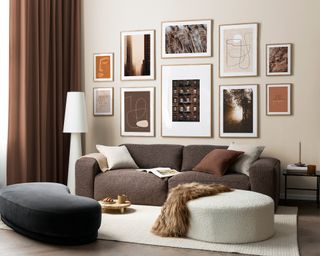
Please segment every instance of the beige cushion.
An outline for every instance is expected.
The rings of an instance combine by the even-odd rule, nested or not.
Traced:
[[[241,151],[245,153],[243,154],[231,165],[230,170],[243,173],[247,175],[249,175],[249,170],[253,162],[254,162],[259,158],[262,153],[264,149],[264,146],[258,146],[247,144],[241,144],[233,143],[228,147],[228,151],[229,150]]]
[[[126,147],[127,146],[110,146],[96,145],[97,150],[107,158],[108,166],[108,170],[117,169],[137,169],[138,167],[137,165],[131,156],[129,152]]]

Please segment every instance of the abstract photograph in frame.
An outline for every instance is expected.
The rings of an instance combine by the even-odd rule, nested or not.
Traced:
[[[162,22],[162,58],[168,58],[191,57],[212,57],[212,20],[192,20],[190,21],[182,21]]]
[[[219,100],[220,114],[220,137],[258,137],[258,85],[221,85],[219,94],[220,94]]]
[[[94,54],[94,81],[113,81],[113,53],[104,53],[102,54]]]
[[[142,31],[137,31],[121,32],[121,80],[155,80],[155,49],[154,51],[155,40],[154,36],[155,32],[154,30],[146,30]]]
[[[270,115],[291,115],[291,84],[267,84],[266,87],[266,97],[267,97],[266,101],[267,105],[266,107],[267,113],[265,114]]]
[[[113,114],[113,88],[93,88],[93,114],[96,116],[112,116]]]
[[[219,48],[219,71],[220,77],[229,77],[252,76],[258,76],[258,23],[248,23],[246,24],[240,24],[220,25],[219,30],[219,41],[220,39]]]
[[[272,76],[291,75],[291,71],[292,67],[291,63],[292,49],[292,44],[288,43],[284,44],[267,44],[266,47],[266,72],[267,76]]]
[[[162,135],[164,137],[212,137],[212,64],[201,64],[197,65],[162,65]]]
[[[154,121],[154,87],[145,87],[143,88],[121,88],[121,136],[155,136]]]

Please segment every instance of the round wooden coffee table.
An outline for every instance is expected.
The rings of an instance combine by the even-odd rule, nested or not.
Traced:
[[[99,201],[100,205],[101,205],[102,213],[105,213],[111,210],[120,210],[121,213],[124,213],[126,208],[128,208],[131,204],[131,202],[129,201],[124,202],[126,203],[120,203],[122,204],[117,203],[117,200],[114,200],[114,203],[106,203],[102,201]]]

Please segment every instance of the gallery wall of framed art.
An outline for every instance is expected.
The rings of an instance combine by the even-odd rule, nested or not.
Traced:
[[[100,143],[114,145],[129,143],[205,144],[229,145],[232,141],[266,146],[266,154],[277,154],[285,161],[294,161],[297,134],[304,132],[303,138],[298,138],[304,142],[305,147],[318,147],[310,137],[318,135],[316,129],[320,124],[316,114],[306,114],[318,109],[316,102],[319,89],[318,66],[319,52],[314,50],[318,48],[319,35],[315,33],[318,29],[314,21],[318,16],[309,6],[298,1],[261,1],[249,0],[245,7],[242,1],[213,1],[202,0],[186,3],[182,1],[152,1],[142,0],[138,2],[125,0],[119,1],[104,0],[106,1],[83,1],[83,36],[81,57],[82,61],[82,86],[86,93],[89,131],[86,135],[86,152],[95,151],[95,144]],[[206,108],[211,111],[211,137],[193,137],[189,135],[182,137],[162,136],[162,86],[162,66],[181,65],[212,64],[211,97],[212,95],[211,107]],[[257,137],[220,136],[220,85],[258,85]],[[220,27],[228,24],[257,24],[257,76],[220,76]],[[154,80],[121,80],[121,32],[150,31],[154,30]],[[154,88],[154,136],[121,136],[121,88],[136,88]],[[211,26],[211,31],[207,28],[208,35],[199,40],[194,37],[197,47],[175,47],[177,54],[181,54],[178,49],[187,49],[194,57],[163,56],[163,26],[178,26],[179,30],[169,34],[176,36],[173,45],[183,42],[184,35],[195,35],[199,32],[203,33],[207,20]],[[114,107],[112,116],[103,115],[99,116],[93,114],[93,88],[113,88]],[[94,81],[93,55],[113,52],[113,81]],[[235,51],[230,55],[239,59],[239,49],[243,51],[248,44],[247,39],[237,32],[232,39]],[[277,96],[277,88],[268,87],[273,84],[277,85],[290,84],[290,97],[286,98],[286,90]],[[267,45],[279,47],[270,56],[271,75],[267,75]],[[211,39],[211,53],[206,56],[196,56],[205,49],[200,42],[206,42],[206,37]],[[294,14],[307,12],[311,13],[308,19],[302,20]],[[291,114],[278,115],[282,112],[289,112],[283,107],[290,101]],[[280,107],[268,109],[267,102],[279,103]],[[291,65],[290,74],[280,75],[287,65]],[[313,153],[307,156],[312,160],[318,159],[320,154]],[[267,99],[267,86],[274,97]],[[245,40],[240,48],[236,47],[241,38]],[[188,76],[190,82],[197,86],[197,82]],[[187,122],[179,117],[177,122]],[[192,122],[197,122],[197,115]],[[291,49],[291,56],[287,54]],[[289,8],[290,12],[284,12]]]
[[[149,80],[155,80],[156,35],[155,30],[133,30],[120,32],[120,81],[140,81],[141,88],[120,87],[121,136],[155,136],[155,131],[157,124],[154,119],[154,111],[161,112],[161,137],[212,137],[215,105],[211,95],[214,90],[212,64],[192,64],[188,59],[212,57],[214,35],[213,19],[198,19],[200,20],[161,21],[161,56],[163,60],[169,59],[184,58],[183,64],[169,65],[161,65],[161,109],[156,108],[155,88],[146,87]],[[219,48],[218,77],[231,79],[242,77],[257,77],[259,68],[259,22],[249,22],[247,23],[218,24]],[[219,85],[219,138],[258,138],[259,93],[259,84],[236,85],[231,83],[230,85]],[[284,44],[266,44],[266,76],[276,76],[291,75],[291,67],[292,43]],[[266,84],[266,115],[291,115],[291,86]],[[113,81],[114,57],[113,52],[104,54],[94,54],[94,82],[105,81]],[[113,115],[113,88],[94,88],[94,116]]]

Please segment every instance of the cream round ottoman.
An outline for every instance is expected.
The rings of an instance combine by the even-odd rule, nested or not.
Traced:
[[[274,232],[274,203],[271,197],[256,192],[241,190],[235,190],[231,192],[222,193],[217,195],[205,197],[189,201],[187,204],[190,214],[189,228],[187,237],[194,239],[218,243],[244,243],[261,241],[270,238]]]

